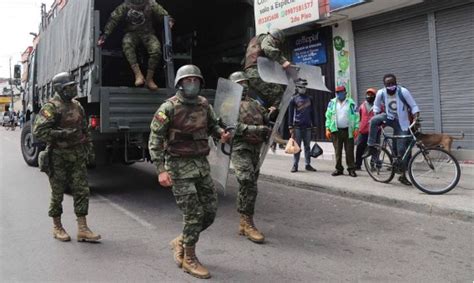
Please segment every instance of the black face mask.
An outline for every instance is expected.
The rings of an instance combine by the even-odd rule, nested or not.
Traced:
[[[366,96],[366,101],[371,104],[375,101],[375,96]]]

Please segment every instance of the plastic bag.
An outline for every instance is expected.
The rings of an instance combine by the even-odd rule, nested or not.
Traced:
[[[311,149],[310,156],[314,158],[316,158],[323,154],[323,150],[316,142]]]
[[[301,150],[299,146],[297,145],[296,141],[292,138],[290,138],[285,148],[285,153],[290,154],[295,154],[300,152]]]

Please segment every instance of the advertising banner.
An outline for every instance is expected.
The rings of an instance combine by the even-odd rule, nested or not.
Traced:
[[[320,32],[310,32],[299,36],[293,39],[292,44],[292,62],[298,64],[319,65],[327,63],[327,56],[326,43],[323,37],[320,37]]]
[[[338,10],[344,9],[349,7],[367,2],[366,0],[330,0],[330,11],[332,12]]]
[[[313,22],[319,19],[319,7],[318,0],[255,0],[254,6],[256,34],[267,33],[272,28],[278,28],[282,30],[312,22]]]

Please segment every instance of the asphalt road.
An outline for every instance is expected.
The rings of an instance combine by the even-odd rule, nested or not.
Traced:
[[[198,257],[210,270],[213,276],[209,281],[224,282],[342,282],[346,281],[377,282],[472,282],[474,278],[473,263],[473,225],[469,223],[397,209],[268,182],[261,182],[256,213],[256,224],[265,233],[267,241],[262,245],[254,244],[237,234],[238,216],[235,210],[236,181],[232,175],[227,195],[220,194],[218,216],[213,226],[202,234],[198,247]],[[75,241],[76,225],[70,196],[65,197],[63,222],[74,240],[66,244],[53,239],[51,219],[47,215],[49,196],[48,178],[36,168],[28,167],[20,155],[19,131],[9,132],[0,127],[0,281],[5,282],[153,282],[186,282],[195,280],[177,268],[172,259],[168,243],[180,232],[182,219],[170,191],[158,186],[153,166],[148,164],[102,168],[90,172],[91,195],[89,222],[91,228],[102,235],[103,240],[100,244],[79,243]]]

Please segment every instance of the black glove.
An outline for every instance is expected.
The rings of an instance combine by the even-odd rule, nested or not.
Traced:
[[[74,128],[74,129],[67,128],[69,129],[63,129],[51,130],[51,136],[54,138],[67,139],[72,137],[78,134],[78,129]]]

